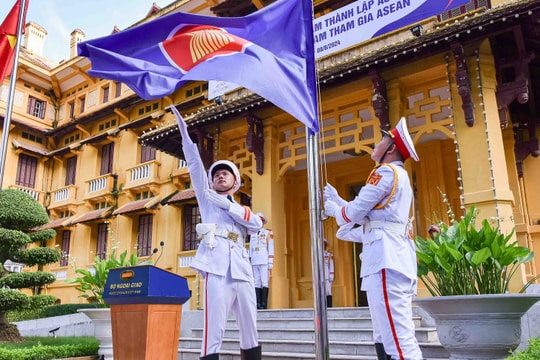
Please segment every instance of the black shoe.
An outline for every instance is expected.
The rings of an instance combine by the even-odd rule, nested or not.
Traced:
[[[269,288],[267,287],[263,287],[261,293],[261,309],[267,309],[267,304],[268,294]]]
[[[255,288],[256,297],[257,305],[257,309],[262,309],[261,298],[261,288]]]
[[[381,343],[375,343],[375,346],[377,357],[378,360],[391,360],[391,356],[386,354],[384,347],[385,346]]]
[[[262,352],[261,345],[258,346],[250,349],[245,350],[241,349],[240,352],[241,360],[261,360],[262,354]]]
[[[328,295],[327,297],[326,295],[327,308],[331,308],[332,306],[332,295]]]
[[[215,354],[210,354],[206,356],[202,357],[200,357],[200,360],[219,360],[219,354],[217,353],[213,353]]]

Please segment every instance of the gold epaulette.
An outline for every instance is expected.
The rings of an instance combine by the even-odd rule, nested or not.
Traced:
[[[398,180],[398,174],[396,169],[394,165],[387,163],[383,163],[378,165],[371,171],[371,172],[368,177],[367,183],[369,183],[372,176],[377,169],[382,166],[387,166],[391,168],[394,174],[394,180],[392,189],[390,194],[388,198],[383,204],[379,204],[375,206],[375,209],[381,209],[388,205],[388,204],[391,200],[395,194],[397,188]]]

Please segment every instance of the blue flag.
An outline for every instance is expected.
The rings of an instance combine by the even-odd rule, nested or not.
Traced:
[[[95,77],[115,80],[124,83],[142,98],[148,100],[163,97],[173,92],[186,82],[193,80],[212,80],[232,82],[251,90],[293,116],[314,132],[318,132],[316,77],[315,72],[312,0],[279,0],[248,16],[231,18],[206,16],[177,12],[127,30],[108,36],[84,42],[78,44],[79,55],[88,57],[92,63],[92,68],[88,73]]]

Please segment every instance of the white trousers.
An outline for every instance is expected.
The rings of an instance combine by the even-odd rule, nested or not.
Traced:
[[[325,290],[326,296],[331,296],[332,294],[332,283],[329,279],[325,279]]]
[[[260,265],[252,265],[255,284],[255,288],[268,287],[269,287],[269,273],[268,264],[264,264]]]
[[[392,359],[407,360],[421,360],[423,357],[415,336],[415,327],[412,316],[412,302],[416,289],[416,280],[410,279],[398,272],[387,269],[384,269],[377,273],[362,278],[362,287],[366,292],[373,325],[374,342],[383,344],[386,352]]]
[[[205,276],[204,307],[204,322],[203,335],[201,349],[201,356],[203,357],[220,351],[230,309],[233,312],[239,329],[240,344],[240,348],[246,350],[258,346],[258,337],[256,325],[256,297],[253,283],[251,282],[232,279],[229,269],[226,277],[208,273]]]

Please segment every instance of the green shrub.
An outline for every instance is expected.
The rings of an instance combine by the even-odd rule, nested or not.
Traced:
[[[29,298],[29,308],[34,309],[39,309],[54,304],[57,299],[55,296],[51,295],[44,294],[40,294],[38,295],[34,295]]]
[[[99,347],[99,341],[92,337],[61,337],[57,338],[45,337],[28,337],[24,343],[1,343],[0,350],[0,360],[46,360],[73,357],[97,355]]]
[[[528,347],[526,350],[517,352],[513,355],[507,358],[507,359],[516,360],[536,360],[540,359],[540,338],[534,338],[536,339],[531,339],[530,338]]]
[[[55,305],[44,308],[42,313],[44,317],[49,317],[60,316],[65,315],[76,314],[78,309],[93,308],[102,307],[97,304],[61,304],[59,305]]]
[[[28,296],[21,292],[15,291],[8,289],[4,289],[0,288],[0,309],[7,311],[16,309],[27,308],[29,303]]]
[[[43,309],[48,306],[54,303],[57,297],[50,295],[34,295],[26,298],[26,303],[25,307],[21,307],[15,310],[11,310],[6,312],[6,317],[9,322],[23,321],[37,319],[47,317],[43,315]]]
[[[45,317],[43,314],[43,309],[23,309],[19,310],[14,310],[6,312],[6,317],[9,323],[14,322],[15,322],[31,320],[43,318]]]
[[[61,304],[59,305],[55,305],[38,308],[19,310],[15,310],[7,312],[7,318],[9,322],[17,322],[38,319],[58,316],[76,314],[78,309],[89,308],[96,308],[101,306],[97,304]]]

